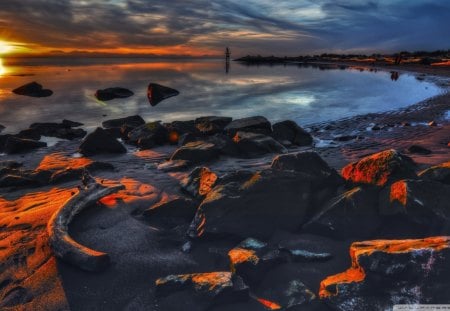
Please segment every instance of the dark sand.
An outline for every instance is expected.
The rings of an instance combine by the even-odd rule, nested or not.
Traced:
[[[91,248],[109,253],[113,263],[105,272],[89,273],[54,259],[47,244],[46,225],[51,215],[74,193],[79,182],[64,183],[56,186],[15,190],[1,190],[0,207],[0,300],[9,299],[9,307],[3,306],[3,310],[166,310],[154,301],[154,283],[156,278],[170,274],[229,270],[229,265],[226,256],[207,252],[210,247],[222,249],[224,253],[240,241],[226,241],[202,242],[194,246],[192,253],[183,253],[181,249],[187,224],[176,230],[167,230],[163,227],[148,223],[134,215],[139,211],[169,197],[181,195],[178,182],[190,171],[166,173],[156,169],[156,164],[167,158],[176,147],[167,146],[145,151],[130,150],[127,154],[116,156],[96,156],[92,158],[115,165],[115,171],[96,174],[99,179],[119,181],[126,185],[126,190],[103,201],[103,205],[95,206],[79,215],[69,229],[75,240]],[[408,154],[419,164],[418,170],[449,160],[450,122],[445,116],[450,107],[450,94],[446,93],[403,110],[379,114],[373,114],[312,126],[310,130],[314,137],[323,141],[331,141],[335,136],[352,135],[363,137],[345,142],[335,142],[333,146],[324,148],[310,147],[290,150],[315,150],[334,168],[339,169],[349,162],[371,153],[391,148],[402,151],[415,143],[431,150],[431,155]],[[266,282],[287,275],[296,276],[317,294],[320,281],[329,275],[344,271],[351,264],[347,249],[352,241],[336,241],[317,236],[279,232],[270,242],[288,241],[306,249],[332,253],[333,260],[322,263],[303,263],[282,265],[270,272]],[[11,159],[23,162],[25,168],[33,169],[37,167],[46,154],[70,156],[76,152],[79,142],[62,141],[53,146],[20,156],[3,156],[1,160]],[[256,170],[269,166],[274,154],[255,159],[222,158],[218,161],[205,164],[219,174],[242,168]],[[402,70],[410,70],[449,77],[450,69],[401,66]],[[220,308],[220,310],[247,310],[248,306],[236,305]],[[318,305],[315,310],[327,310],[326,305]],[[378,124],[380,130],[366,130]],[[437,122],[437,126],[426,125],[433,120]],[[401,122],[408,122],[412,126],[402,126]]]

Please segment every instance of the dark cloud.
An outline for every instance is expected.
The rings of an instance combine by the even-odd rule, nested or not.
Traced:
[[[30,47],[42,46],[54,49],[112,49],[124,47],[139,49],[156,49],[161,47],[182,46],[189,50],[222,51],[226,44],[239,54],[255,53],[268,54],[294,54],[327,51],[387,51],[449,48],[446,38],[450,30],[450,2],[438,0],[302,0],[280,1],[262,0],[195,0],[111,0],[107,1],[93,0],[9,0],[0,2],[0,36],[7,40],[30,43]]]

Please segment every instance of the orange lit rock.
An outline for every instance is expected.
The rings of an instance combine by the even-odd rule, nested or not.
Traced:
[[[275,302],[271,301],[261,298],[257,298],[257,301],[263,305],[263,306],[269,310],[279,310],[283,307],[281,306]]]
[[[437,181],[442,183],[449,184],[450,184],[450,161],[434,166],[433,166],[423,171],[418,174],[421,179]]]
[[[450,262],[450,237],[432,237],[423,239],[403,240],[377,240],[353,243],[350,248],[350,256],[352,260],[352,267],[345,272],[331,276],[322,281],[320,286],[319,295],[323,299],[336,310],[382,310],[391,309],[394,302],[401,302],[405,304],[430,303],[448,303],[449,299],[447,290],[450,273],[448,266]]]
[[[200,273],[177,275],[171,275],[157,279],[155,283],[156,287],[156,294],[158,298],[160,306],[165,309],[183,302],[183,307],[187,310],[209,310],[212,306],[224,304],[228,304],[247,300],[249,295],[248,288],[239,277],[234,277],[231,272],[211,272],[207,273]]]
[[[216,174],[206,167],[196,167],[187,177],[182,180],[180,184],[183,190],[184,190],[190,194],[195,197],[203,197],[207,195],[211,190],[214,186],[218,178]]]
[[[356,183],[370,184],[378,186],[383,186],[387,183],[393,182],[393,181],[405,178],[415,178],[416,176],[414,169],[414,163],[412,159],[396,151],[391,149],[368,156],[358,161],[345,166],[342,170],[342,176],[347,180]]]
[[[151,201],[155,199],[158,193],[156,188],[148,184],[142,183],[134,179],[125,177],[120,180],[120,184],[124,185],[125,189],[121,190],[116,193],[104,197],[99,201],[103,204],[110,207],[113,207],[117,205],[119,201],[129,204],[136,202],[143,201]],[[113,185],[118,183],[116,181],[106,180],[102,180],[103,185]]]

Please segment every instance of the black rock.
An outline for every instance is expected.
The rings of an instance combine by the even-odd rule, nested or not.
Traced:
[[[142,149],[147,149],[151,148],[155,145],[160,145],[164,144],[168,142],[168,135],[169,135],[168,131],[160,122],[156,121],[157,122],[150,122],[135,128],[128,133],[128,139],[130,143],[135,144]]]
[[[185,160],[169,160],[158,164],[157,169],[167,172],[176,171],[182,170],[188,168],[189,164],[189,162]]]
[[[47,97],[52,95],[53,93],[54,92],[48,89],[43,89],[42,85],[39,84],[35,82],[31,82],[31,83],[26,84],[13,90],[13,94],[14,93],[18,95],[21,95],[33,97]]]
[[[79,127],[85,125],[82,123],[78,122],[65,119],[63,119],[61,125],[62,123],[62,126],[70,128],[75,127]]]
[[[193,200],[181,197],[177,197],[173,198],[167,199],[153,205],[149,208],[143,211],[142,216],[150,222],[155,223],[159,225],[163,224],[171,227],[184,223],[189,222],[194,216],[196,211],[197,205]]]
[[[450,184],[450,161],[429,168],[423,171],[418,174],[420,179],[436,181],[446,184]]]
[[[0,132],[2,132],[6,127],[1,124],[0,125]]]
[[[154,83],[149,83],[147,91],[147,95],[149,102],[151,106],[155,106],[162,101],[168,98],[179,95],[179,91],[176,90],[171,88]]]
[[[194,197],[201,198],[207,195],[211,190],[214,186],[218,178],[216,174],[206,167],[196,167],[191,173],[180,182],[180,185],[183,190],[189,194]]]
[[[6,141],[3,147],[4,152],[10,154],[28,152],[35,149],[45,147],[48,145],[44,142],[40,142],[35,140],[18,138],[19,137],[10,136]]]
[[[425,155],[431,154],[431,151],[428,149],[419,145],[411,145],[408,149],[408,151],[409,153]]]
[[[95,94],[96,98],[99,100],[103,101],[107,101],[118,98],[126,98],[131,96],[135,94],[131,91],[127,89],[119,87],[112,87],[114,88],[109,88],[101,90],[97,90]]]
[[[228,135],[232,137],[239,131],[243,132],[247,132],[258,133],[268,135],[272,133],[272,129],[271,124],[265,117],[259,116],[255,116],[253,117],[243,118],[234,120],[225,127],[224,130]]]
[[[37,135],[53,137],[72,140],[78,138],[82,138],[88,133],[82,129],[74,129],[75,125],[80,124],[75,122],[66,120],[66,122],[60,123],[35,123],[31,124],[29,130],[28,128],[29,133],[34,132],[34,135]]]
[[[124,125],[127,125],[134,128],[145,124],[145,120],[141,117],[138,115],[133,115],[135,116],[130,116],[122,118],[107,120],[103,122],[102,123],[102,127],[107,128],[105,129],[114,128],[120,128]]]
[[[96,130],[85,137],[79,148],[79,152],[87,156],[106,153],[126,153],[126,148],[119,142],[107,132],[101,128],[97,128]]]
[[[254,133],[250,132],[242,132],[238,131],[234,136],[233,140],[235,143],[240,155],[244,157],[255,157],[263,155],[269,153],[287,153],[288,151],[284,146],[271,137],[263,134]]]
[[[313,139],[311,135],[293,121],[289,120],[284,121],[273,124],[273,137],[278,141],[282,143],[287,145],[292,144],[299,146],[303,146],[312,145]],[[288,144],[285,143],[288,142]]]
[[[203,141],[198,141],[194,142],[190,142],[179,148],[174,152],[170,159],[173,160],[185,160],[191,163],[202,163],[213,160],[219,157],[220,153],[216,146],[212,143],[207,142]]]
[[[204,116],[206,117],[201,117],[196,119],[195,121],[195,125],[200,132],[207,135],[210,135],[218,133],[222,133],[224,129],[232,120],[232,118],[230,117],[208,116]]]

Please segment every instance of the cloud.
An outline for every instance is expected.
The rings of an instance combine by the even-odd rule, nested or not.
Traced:
[[[111,0],[107,1],[93,0],[9,0],[0,2],[0,37],[5,40],[28,43],[30,50],[95,50],[106,52],[170,53],[220,54],[227,45],[237,54],[257,53],[264,54],[298,54],[328,51],[387,51],[449,48],[445,42],[449,30],[450,2],[438,0],[290,0],[271,1],[267,0],[163,0]]]

